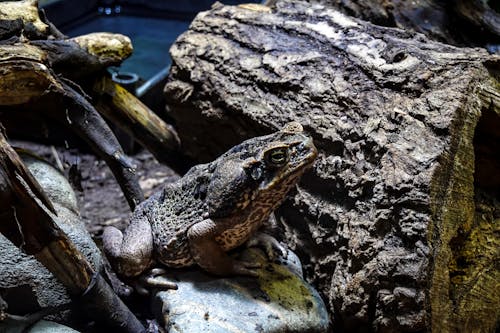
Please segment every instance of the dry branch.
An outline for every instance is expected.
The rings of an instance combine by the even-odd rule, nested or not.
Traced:
[[[172,155],[166,152],[174,152],[178,150],[180,146],[180,141],[173,127],[167,124],[141,102],[125,89],[107,77],[103,77],[96,81],[93,88],[95,95],[99,96],[96,106],[100,113],[102,114],[113,123],[116,124],[134,138],[153,154],[158,161],[170,165],[175,164],[175,160],[172,159]]]
[[[28,254],[34,255],[67,289],[69,294],[73,296],[87,312],[89,316],[121,331],[135,333],[142,332],[144,328],[137,319],[122,302],[100,275],[96,273],[84,256],[80,253],[56,223],[57,214],[51,202],[40,187],[38,183],[24,165],[17,154],[6,141],[4,135],[0,132],[0,183],[1,187],[0,196],[3,200],[0,204],[0,214],[2,218],[0,225],[0,232],[6,236],[12,243]]]
[[[68,39],[63,36],[39,13],[36,1],[27,0],[14,2],[0,2],[0,36],[7,39],[0,42],[0,119],[17,119],[12,114],[28,111],[67,127],[85,140],[94,151],[108,164],[121,187],[132,210],[143,198],[143,194],[139,186],[134,167],[124,153],[115,136],[96,109],[90,96],[97,93],[99,107],[112,121],[125,122],[118,125],[127,129],[162,161],[172,161],[179,145],[175,131],[154,114],[136,98],[114,84],[101,84],[100,91],[94,90],[93,84],[96,79],[100,80],[108,66],[118,65],[132,53],[132,46],[129,38],[120,34],[102,33],[95,33]],[[18,116],[17,126],[20,131],[24,130],[22,117]],[[14,131],[14,128],[6,128],[8,132]]]

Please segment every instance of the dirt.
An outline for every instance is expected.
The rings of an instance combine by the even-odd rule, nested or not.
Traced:
[[[77,195],[81,216],[92,236],[98,240],[105,226],[113,225],[121,229],[129,222],[130,209],[119,186],[104,161],[91,154],[75,148],[57,147],[37,143],[22,141],[11,141],[13,146],[29,150],[42,157],[54,165],[59,166],[70,181]],[[136,168],[140,184],[147,198],[164,184],[177,180],[179,176],[168,167],[157,162],[149,152],[144,150],[130,156]]]

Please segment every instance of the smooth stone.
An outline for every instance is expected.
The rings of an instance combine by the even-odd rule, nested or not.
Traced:
[[[7,322],[0,322],[0,333],[79,333],[79,332],[67,326],[50,321],[40,320],[35,323],[30,323],[21,321],[17,322],[11,320]]]
[[[63,325],[54,322],[42,320],[33,325],[27,332],[30,333],[79,333],[79,331],[77,331],[67,326]]]
[[[259,274],[258,278],[242,277],[221,278],[209,275],[196,268],[171,273],[167,276],[178,284],[178,290],[158,291],[153,298],[152,308],[158,321],[166,328],[169,333],[190,332],[222,333],[235,332],[275,332],[302,333],[327,332],[329,319],[325,305],[317,292],[302,278],[300,262],[295,254],[289,251],[287,258],[274,263],[270,262],[262,251],[256,248],[251,248],[243,251],[241,259],[260,262],[263,268],[258,270]]]

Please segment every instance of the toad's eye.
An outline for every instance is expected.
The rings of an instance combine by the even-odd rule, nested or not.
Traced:
[[[277,166],[278,167],[282,166],[287,162],[289,157],[288,154],[288,149],[283,147],[279,147],[281,148],[276,148],[269,151],[266,155],[266,161],[273,166]]]

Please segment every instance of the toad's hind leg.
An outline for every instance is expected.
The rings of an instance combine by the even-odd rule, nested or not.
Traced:
[[[209,219],[207,219],[192,226],[188,231],[189,246],[191,254],[196,263],[205,270],[210,273],[218,275],[242,275],[259,276],[255,270],[262,266],[258,263],[247,262],[235,260],[228,256],[216,241],[215,237],[217,233],[217,226],[215,222]]]
[[[151,227],[146,217],[141,217],[133,220],[123,233],[115,227],[106,227],[103,234],[103,245],[105,253],[109,258],[113,265],[115,270],[121,275],[129,277],[136,276],[142,273],[151,265],[153,246],[153,239]]]

